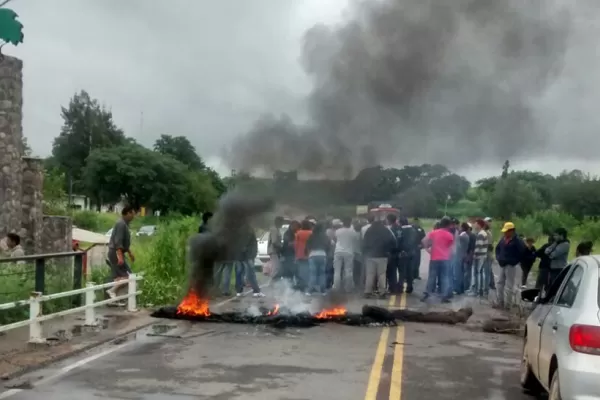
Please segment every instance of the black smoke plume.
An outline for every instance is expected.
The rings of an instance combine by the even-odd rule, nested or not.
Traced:
[[[572,11],[580,2],[563,2],[551,0],[372,0],[353,3],[344,22],[335,26],[316,25],[305,33],[301,63],[315,86],[306,101],[310,118],[307,124],[296,123],[288,116],[265,115],[258,120],[249,132],[236,140],[229,150],[227,158],[233,168],[244,171],[269,173],[278,170],[296,170],[317,176],[349,178],[362,168],[379,164],[441,163],[453,167],[506,159],[526,154],[538,143],[547,139],[539,108],[542,95],[562,71],[573,25]]]
[[[268,197],[244,192],[239,190],[235,190],[223,196],[216,212],[210,222],[210,229],[208,233],[197,234],[189,240],[188,249],[190,268],[190,276],[188,290],[192,290],[202,298],[209,298],[209,292],[213,283],[215,266],[221,262],[234,260],[240,249],[247,245],[248,239],[247,233],[251,222],[254,218],[274,208],[274,201]]]

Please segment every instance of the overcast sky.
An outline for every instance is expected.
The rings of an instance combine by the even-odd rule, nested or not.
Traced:
[[[306,115],[304,99],[311,87],[299,63],[302,34],[317,22],[335,23],[341,16],[348,0],[101,0],[12,0],[9,6],[16,11],[25,27],[25,42],[17,48],[7,45],[3,51],[24,60],[24,133],[37,156],[50,155],[52,141],[61,127],[60,109],[76,91],[83,89],[112,109],[115,121],[128,134],[149,147],[160,134],[184,135],[189,138],[203,158],[222,173],[227,171],[217,157],[234,136],[244,133],[258,116],[265,112],[288,113],[299,119]],[[543,160],[535,153],[536,160],[513,162],[515,167],[526,167],[556,173],[563,169],[580,168],[593,172],[599,165],[594,159],[569,161]],[[501,164],[495,169],[461,171],[471,179],[499,172]]]

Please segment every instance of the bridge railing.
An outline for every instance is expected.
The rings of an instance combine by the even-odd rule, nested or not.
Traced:
[[[137,296],[142,293],[137,287],[137,282],[144,278],[140,275],[131,274],[126,280],[97,285],[92,282],[88,282],[84,288],[77,289],[64,292],[45,295],[41,292],[35,291],[31,293],[29,299],[0,304],[0,310],[7,310],[18,307],[29,306],[29,319],[5,325],[0,326],[0,333],[22,327],[29,326],[29,343],[41,343],[45,342],[41,323],[55,318],[81,312],[85,312],[85,326],[94,326],[98,325],[98,321],[96,317],[95,308],[101,306],[122,301],[127,299],[127,311],[133,312],[137,311]],[[42,315],[42,302],[61,298],[85,295],[85,304],[81,306],[76,307],[46,315]],[[101,301],[95,302],[95,291],[112,288],[116,285],[121,286],[127,284],[127,293],[123,295],[118,296]]]

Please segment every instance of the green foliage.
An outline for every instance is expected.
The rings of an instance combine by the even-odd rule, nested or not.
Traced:
[[[23,24],[17,20],[18,14],[10,9],[4,8],[0,8],[0,39],[6,43],[10,43],[16,46],[21,43],[23,43],[24,37],[22,30],[23,28]]]
[[[116,127],[113,121],[111,111],[100,105],[96,99],[92,99],[87,92],[81,91],[73,96],[68,107],[62,107],[63,124],[59,136],[54,139],[52,153],[55,161],[65,173],[69,173],[74,183],[74,192],[83,192],[81,182],[83,169],[86,164],[86,159],[94,149],[107,148],[120,145],[125,142],[125,136],[122,130]]]
[[[186,249],[188,240],[198,229],[198,219],[193,217],[187,217],[162,224],[156,235],[147,241],[138,241],[133,250],[136,255],[136,261],[133,266],[134,271],[140,271],[144,273],[142,304],[149,304],[160,305],[177,303],[184,294],[188,276]]]
[[[44,213],[48,215],[60,215],[65,213],[64,207],[67,203],[67,195],[64,189],[65,175],[58,168],[44,169],[43,191]]]
[[[178,211],[190,214],[200,212],[213,207],[217,196],[217,191],[213,188],[210,176],[205,172],[192,170],[170,156],[166,156],[145,148],[139,145],[127,144],[110,148],[98,149],[92,152],[87,160],[83,175],[86,189],[100,202],[104,202],[108,199],[113,200],[124,197],[128,203],[136,207],[147,206],[154,210],[159,210],[163,213]]]
[[[197,153],[195,148],[185,136],[178,136],[174,137],[170,135],[166,135],[162,134],[156,141],[154,145],[154,151],[161,153],[161,154],[169,156],[194,170],[204,170],[206,167],[200,156]]]
[[[505,219],[509,219],[513,216],[522,217],[533,213],[537,210],[541,209],[542,201],[540,195],[530,183],[518,179],[518,177],[509,175],[507,178],[501,179],[497,182],[494,191],[486,198],[487,202],[483,205],[486,212],[490,215],[496,216]]]

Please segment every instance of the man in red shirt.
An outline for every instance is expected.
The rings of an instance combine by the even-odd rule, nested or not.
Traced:
[[[422,301],[426,301],[429,298],[430,294],[435,292],[436,286],[436,282],[439,280],[441,287],[443,303],[449,303],[452,295],[452,286],[450,280],[450,273],[452,254],[455,237],[449,230],[453,222],[449,218],[445,217],[440,222],[439,227],[428,234],[422,241],[423,248],[430,254],[430,258],[429,271],[426,289]]]

